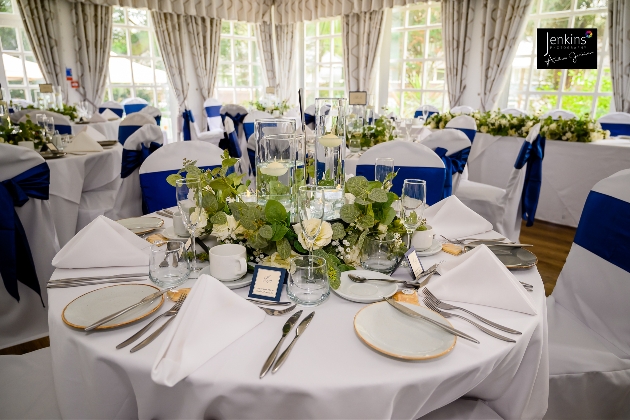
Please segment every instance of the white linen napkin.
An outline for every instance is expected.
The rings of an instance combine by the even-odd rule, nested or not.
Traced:
[[[94,113],[92,117],[88,120],[92,123],[101,122],[106,122],[107,120],[105,117],[98,113]]]
[[[426,287],[440,300],[471,303],[534,315],[537,313],[534,305],[531,301],[523,287],[516,278],[492,252],[486,245],[482,245],[450,261],[441,264],[438,268],[441,277],[430,282]]]
[[[493,229],[492,224],[464,204],[455,196],[449,196],[425,210],[424,216],[427,220],[428,225],[431,225],[437,236],[442,235],[447,238],[451,239],[455,239],[469,236],[489,231]]]
[[[89,137],[98,142],[100,141],[104,141],[108,140],[105,136],[105,135],[89,125],[85,125],[82,129],[77,132],[77,135],[83,132],[89,136]]]
[[[411,138],[412,137],[415,142],[420,142],[430,135],[432,132],[428,127],[424,126],[412,126],[410,134]]]
[[[216,279],[208,275],[201,275],[190,292],[172,325],[167,331],[166,335],[152,368],[151,377],[154,382],[171,387],[192,373],[221,351],[262,322],[265,317],[264,312],[251,303],[238,296]]]
[[[102,146],[88,134],[84,131],[73,137],[72,142],[66,147],[64,149],[65,152],[99,152],[104,150]]]
[[[113,120],[117,120],[121,118],[115,113],[111,110],[107,108],[101,114],[103,117],[109,121]]]
[[[51,264],[57,268],[86,268],[128,266],[148,266],[150,256],[142,250],[149,247],[150,243],[142,239],[118,223],[104,216],[99,216],[74,236],[57,254]]]

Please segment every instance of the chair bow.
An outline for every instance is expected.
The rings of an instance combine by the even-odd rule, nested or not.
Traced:
[[[98,113],[103,113],[106,109],[110,109],[113,112],[120,118],[122,118],[124,109],[122,108],[113,108],[103,107],[99,107],[98,111],[100,112]]]
[[[610,136],[614,137],[622,135],[630,135],[630,124],[610,123],[600,123],[602,129],[610,131]]]
[[[129,176],[137,168],[139,168],[149,155],[161,147],[162,145],[156,142],[151,142],[149,147],[146,147],[142,142],[141,146],[141,150],[133,150],[123,149],[122,155],[121,176],[123,179]]]
[[[191,128],[190,124],[195,122],[194,117],[190,109],[185,109],[182,114],[183,120],[183,137],[184,141],[188,141],[192,139],[191,134]]]
[[[21,207],[28,201],[30,197],[47,201],[49,197],[50,173],[48,165],[44,162],[10,179],[0,182],[0,256],[0,272],[7,292],[19,302],[20,298],[16,281],[19,281],[37,293],[44,304],[31,251],[25,231],[17,213],[14,207]]]
[[[433,151],[443,160],[446,172],[446,176],[444,186],[444,193],[442,199],[452,195],[452,178],[455,173],[463,173],[467,161],[470,153],[471,147],[466,148],[447,156],[447,149],[439,147]]]
[[[305,125],[312,129],[314,129],[315,123],[315,116],[307,113],[304,114]]]
[[[542,176],[542,163],[544,156],[544,152],[546,139],[540,135],[532,142],[524,142],[521,148],[514,167],[520,170],[526,163],[527,165],[521,200],[522,208],[522,218],[527,222],[525,226],[531,226],[533,225],[541,188]]]

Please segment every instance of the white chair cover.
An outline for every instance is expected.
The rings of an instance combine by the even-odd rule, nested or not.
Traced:
[[[583,210],[572,247],[552,295],[547,300],[548,309],[550,386],[549,405],[546,418],[561,419],[580,418],[613,419],[630,418],[630,322],[630,306],[627,301],[630,294],[630,259],[627,254],[630,236],[630,168],[619,172],[597,183],[590,192]]]
[[[19,98],[11,99],[11,101],[15,104],[19,105],[19,106],[24,108],[31,105],[34,105],[34,103],[28,100]]]
[[[503,114],[508,114],[517,117],[522,116],[526,116],[529,114],[526,111],[515,108],[507,108],[503,110],[502,111]]]
[[[540,120],[543,120],[548,117],[551,116],[553,120],[557,120],[561,118],[565,120],[570,119],[574,119],[576,118],[576,114],[572,112],[560,109],[556,109],[556,110],[549,111],[541,115]]]
[[[59,131],[60,134],[66,134],[71,135],[72,133],[71,121],[65,115],[50,111],[36,110],[28,110],[28,112],[20,118],[19,122],[25,122],[27,118],[26,115],[29,115],[31,120],[36,124],[36,114],[44,114],[48,118],[53,118],[54,120],[55,130]]]
[[[158,108],[148,105],[140,110],[139,113],[147,114],[148,115],[152,116],[155,120],[157,125],[160,125],[161,121],[161,116],[162,116],[161,112]]]
[[[439,114],[439,110],[436,106],[425,104],[427,105],[422,105],[415,110],[414,114],[414,118],[422,117],[427,118],[434,114]],[[423,114],[423,108],[426,107],[427,109],[427,114],[425,117]]]
[[[16,212],[24,228],[30,247],[40,287],[42,299],[47,306],[43,308],[39,295],[34,291],[18,281],[18,292],[21,299],[18,303],[5,289],[4,285],[0,279],[0,348],[8,347],[48,335],[47,308],[48,302],[46,285],[54,270],[51,261],[59,250],[59,245],[55,229],[49,200],[42,200],[29,197],[28,201],[21,207],[15,207]],[[45,162],[39,154],[26,148],[5,144],[0,144],[0,182],[11,179],[24,172]],[[1,258],[9,258],[4,254]]]
[[[208,131],[223,131],[223,123],[221,117],[221,113],[222,103],[218,99],[212,98],[208,98],[204,103],[204,111],[207,119],[207,123]]]
[[[603,130],[609,130],[611,136],[617,136],[622,135],[626,136],[630,135],[630,113],[620,112],[614,112],[603,116],[598,120]]]
[[[305,114],[305,125],[312,130],[315,130],[315,104],[312,104],[305,108],[304,112]],[[374,120],[378,117],[374,116]]]
[[[113,213],[113,220],[132,217],[142,216],[143,212],[142,203],[142,192],[140,186],[139,174],[140,164],[131,174],[123,178],[120,188],[116,197]],[[123,146],[125,150],[136,151],[141,151],[144,147],[148,149],[152,147],[151,143],[163,145],[163,137],[161,129],[158,126],[146,124],[129,137]],[[123,151],[123,169],[125,166],[126,152]]]
[[[479,183],[465,179],[461,180],[455,195],[466,205],[492,223],[496,231],[513,241],[519,242],[521,223],[521,197],[525,178],[527,163],[520,170],[513,167],[505,188]],[[540,130],[540,122],[532,127],[525,141],[531,143],[537,138]],[[517,154],[513,161],[516,162]]]
[[[122,101],[122,104],[127,115],[138,112],[143,108],[147,106],[148,102],[141,98],[128,98]]]
[[[101,104],[98,109],[99,113],[101,113],[106,110],[104,109],[109,109],[112,111],[121,118],[123,117],[124,108],[122,104],[115,101],[106,101]]]
[[[195,140],[207,142],[214,145],[219,146],[219,144],[224,137],[225,132],[224,129],[208,131],[201,131],[196,121],[190,123],[193,129],[191,132],[191,140]]]
[[[34,110],[30,109],[21,109],[20,111],[16,111],[10,114],[10,119],[13,124],[17,124],[22,118],[23,116],[28,114]]]
[[[141,127],[146,124],[157,125],[155,118],[148,114],[139,112],[136,112],[124,118],[121,122],[119,126],[119,130],[118,139],[120,143],[124,145],[127,138]]]
[[[435,152],[438,147],[446,150],[445,156],[464,162],[461,168],[462,172],[458,171],[452,174],[452,195],[456,192],[462,177],[462,173],[465,167],[471,147],[471,141],[464,133],[458,130],[438,130],[423,139],[419,143],[426,146]],[[452,156],[461,152],[461,156]]]
[[[477,127],[476,123],[474,119],[468,115],[460,115],[453,118],[446,124],[445,128],[450,129],[455,129],[459,130],[465,134],[469,138],[471,142],[473,142],[477,131]]]
[[[458,106],[451,108],[450,112],[454,114],[464,114],[468,115],[474,113],[475,109],[469,106],[463,105],[459,106]]]

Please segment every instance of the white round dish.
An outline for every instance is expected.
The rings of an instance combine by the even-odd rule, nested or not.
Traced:
[[[80,296],[68,304],[62,312],[62,321],[72,327],[83,329],[105,317],[130,306],[161,289],[154,286],[141,284],[121,284],[97,289]],[[162,304],[164,300],[164,295],[150,303],[142,305],[122,315],[111,321],[96,328],[97,330],[114,328],[137,321],[156,311]]]
[[[163,219],[156,217],[134,217],[130,218],[117,220],[117,222],[134,233],[139,235],[150,232],[156,229],[161,227],[164,223]]]
[[[250,285],[252,281],[253,274],[248,272],[244,276],[239,279],[228,281],[221,281],[224,285],[230,289],[235,289],[245,287]],[[211,275],[209,265],[200,271],[199,274],[200,275],[204,274]]]
[[[367,278],[374,278],[393,279],[382,273],[366,270],[353,270],[340,273],[340,287],[336,290],[332,290],[339,296],[347,300],[360,303],[371,303],[380,301],[385,297],[390,297],[395,294],[398,289],[398,284],[385,282],[372,281],[368,281],[364,283],[358,283],[354,282],[348,278],[348,273]]]
[[[436,254],[442,250],[442,243],[437,240],[435,237],[433,240],[432,246],[427,249],[421,251],[417,250],[416,252],[418,256],[430,256]]]
[[[440,357],[450,352],[456,344],[456,337],[442,329],[425,321],[408,316],[398,311],[386,302],[378,302],[364,308],[355,315],[354,322],[355,332],[364,343],[375,350],[392,357],[408,360],[425,360]],[[424,307],[405,303],[401,304],[414,311],[448,325],[452,325],[448,321],[438,314]]]
[[[164,229],[161,233],[164,236],[169,239],[174,240],[185,241],[187,240],[189,236],[188,235],[184,237],[176,234],[173,226]]]

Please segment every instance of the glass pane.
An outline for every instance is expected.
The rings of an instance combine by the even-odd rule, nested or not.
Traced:
[[[423,64],[419,62],[406,62],[405,65],[405,89],[422,89],[423,85],[422,80],[422,72]]]
[[[421,104],[421,92],[403,92],[403,108],[400,115],[404,117],[412,117],[415,111]]]
[[[513,62],[512,67],[512,71],[510,81],[510,92],[524,91],[527,90],[529,79],[531,59],[530,57],[517,57]]]
[[[24,72],[21,58],[18,56],[5,53],[2,56],[7,80],[9,85],[22,85],[26,84]]]
[[[304,67],[305,73],[305,85],[310,86],[314,86],[315,82],[315,67],[311,65],[307,65]]]
[[[0,0],[0,13],[13,13],[13,9],[11,0]]]
[[[261,86],[263,85],[262,76],[262,70],[261,66],[257,65],[252,65],[252,70],[253,86]]]
[[[401,97],[400,99],[401,93],[398,91],[393,91],[390,89],[388,93],[388,97],[387,106],[391,112],[395,112],[393,113],[400,116],[400,103]]]
[[[135,56],[150,56],[149,47],[149,32],[145,30],[141,30],[131,29],[130,32],[131,54]]]
[[[248,51],[248,41],[244,40],[234,39],[234,61],[242,61],[249,62]]]
[[[440,110],[444,109],[443,108],[443,102],[445,94],[441,92],[425,92],[424,95],[423,105],[425,104],[432,105],[436,107]]]
[[[391,34],[390,55],[390,59],[394,60],[395,59],[400,59],[404,58],[403,48],[403,39],[404,33],[400,32],[394,32]]]
[[[220,42],[220,60],[225,61],[232,61],[231,56],[231,40],[229,39],[221,39]]]
[[[402,63],[397,61],[390,63],[389,80],[389,89],[393,90],[402,89]]]
[[[340,65],[333,65],[332,67],[332,71],[333,87],[344,87],[345,85],[345,81],[343,75],[343,67]]]
[[[236,103],[239,104],[247,104],[247,102],[251,101],[251,90],[249,89],[236,89],[235,93],[236,95]]]
[[[540,0],[535,0],[532,2],[531,9],[531,13],[538,13],[540,8]]]
[[[112,91],[113,100],[117,102],[121,102],[123,100],[131,97],[131,92],[129,88],[113,88]]]
[[[315,61],[316,53],[316,40],[314,39],[310,39],[305,41],[305,61],[309,62],[313,62]]]
[[[251,51],[251,58],[252,62],[258,62],[258,50],[256,41],[251,41],[250,45]]]
[[[160,60],[156,60],[155,63],[155,80],[156,84],[166,84],[168,83],[167,72],[166,74],[164,63]]]
[[[395,28],[399,28],[404,26],[403,21],[405,13],[404,9],[396,9],[392,11],[392,27]]]
[[[332,94],[333,97],[337,98],[341,98],[345,97],[345,91],[343,90],[334,90]]]
[[[429,31],[429,40],[428,53],[428,57],[437,57],[443,55],[443,43],[441,29],[433,29]]]
[[[127,45],[126,30],[121,28],[113,28],[113,35],[111,51],[113,53],[121,55],[127,55]]]
[[[22,41],[22,46],[24,51],[28,51],[28,52],[32,51],[32,49],[26,33],[24,29],[22,28],[20,28],[20,34]]]
[[[597,82],[598,70],[596,69],[569,69],[567,72],[563,91],[590,92],[594,92],[596,87]]]
[[[510,95],[508,99],[508,103],[507,107],[510,108],[525,109],[525,94],[517,94],[513,95]]]
[[[231,34],[231,23],[223,20],[221,30],[221,34]]]
[[[109,64],[109,75],[111,84],[132,84],[131,69],[131,60],[127,58],[119,57],[110,57]]]
[[[597,99],[597,103],[594,118],[597,119],[604,115],[608,114],[610,111],[611,107],[612,97],[608,96],[604,96],[606,97],[600,97]]]
[[[540,28],[568,28],[569,26],[569,19],[571,19],[567,17],[565,18],[556,18],[542,19],[540,22]],[[560,1],[564,1],[566,0],[562,0]],[[569,1],[571,0],[567,0],[565,1]],[[544,9],[544,4],[543,7]]]
[[[44,83],[46,83],[43,75],[38,64],[37,63],[35,57],[27,55],[23,58],[25,59],[25,64],[28,81],[29,85]]]
[[[315,101],[315,96],[316,98],[315,91],[314,91],[309,90],[305,92],[305,104],[313,104]]]
[[[418,31],[411,31],[407,32],[407,45],[406,58],[424,58],[424,52],[425,32],[423,29]]]
[[[531,90],[548,91],[558,91],[560,87],[560,83],[562,76],[562,70],[554,69],[544,69],[542,70],[534,69],[531,84]]]
[[[2,45],[2,49],[5,51],[19,51],[18,44],[17,33],[16,28],[8,27],[0,27],[0,41]]]
[[[580,10],[591,8],[599,8],[606,7],[607,3],[606,0],[578,0],[577,9]]]
[[[152,88],[138,88],[140,89],[136,89],[136,97],[138,97],[144,99],[151,105],[155,104],[154,99],[154,93]]]
[[[559,11],[570,10],[571,6],[572,0],[546,0],[542,2],[542,12],[552,12]]]
[[[566,95],[562,97],[562,101],[561,108],[575,113],[576,115],[580,116],[586,113],[590,114],[593,101],[593,96],[588,96]]]
[[[533,49],[534,43],[535,25],[535,21],[529,21],[526,26],[526,28],[523,36],[520,40],[517,49],[516,56],[523,55],[527,55],[531,54]]]
[[[433,3],[430,8],[430,19],[429,24],[434,24],[441,23],[441,7],[439,3]]]
[[[127,8],[127,12],[129,23],[130,24],[138,26],[148,26],[148,13],[146,10]]]
[[[427,9],[423,6],[422,8],[409,10],[407,21],[407,26],[414,26],[425,25],[427,22]]]
[[[343,62],[343,51],[342,38],[340,37],[336,37],[333,39],[333,43],[334,53],[332,59],[333,62],[339,62],[339,63]]]
[[[576,16],[575,19],[574,28],[597,28],[597,41],[598,51],[603,51],[604,47],[604,43],[605,33],[607,25],[607,14],[601,13],[603,14],[599,14]]]
[[[324,22],[319,22],[319,26],[318,24],[319,30],[319,35],[330,35],[331,33],[331,21],[322,21]]]
[[[169,98],[169,89],[165,89],[157,88],[156,91],[157,95],[156,102],[156,107],[161,111],[162,115],[162,126],[164,129],[164,118],[166,115],[170,115]]]
[[[234,101],[234,97],[233,90],[231,89],[218,89],[216,90],[218,98],[221,102],[229,104],[235,103]]]
[[[531,95],[529,99],[528,110],[530,112],[539,113],[543,113],[553,109],[557,108],[557,95]]]
[[[318,96],[316,97],[321,98],[331,97],[330,91],[328,90],[319,90],[317,94]]]
[[[103,100],[103,102],[106,102],[110,100],[109,97],[109,89],[105,89]]]
[[[612,92],[612,82],[609,63],[609,57],[604,57],[603,66],[599,91],[602,92]]]
[[[329,86],[330,82],[330,79],[331,69],[330,65],[321,65],[319,66],[318,67],[318,78],[316,82],[317,85],[325,87]]]
[[[139,59],[135,58],[137,59],[133,59],[132,66],[134,82],[136,84],[154,84],[154,76],[151,61],[150,59]]]
[[[120,7],[113,7],[112,18],[113,16],[113,23],[124,24],[125,20],[124,9]]]
[[[248,36],[249,34],[249,26],[247,23],[241,22],[234,22],[234,34],[240,36]]]
[[[153,56],[156,57],[161,57],[161,54],[159,50],[159,46],[156,38],[154,33],[151,33],[150,35],[152,44],[153,46]]]
[[[340,18],[333,20],[333,30],[335,34],[341,34],[342,32],[341,24],[342,24],[341,20]]]
[[[250,86],[249,75],[249,66],[247,65],[236,65],[235,68],[235,72],[236,86]]]
[[[306,36],[316,36],[316,32],[317,24],[313,22],[305,22],[305,30]]]
[[[218,86],[233,86],[232,76],[233,72],[233,66],[230,64],[220,64],[219,67],[218,78],[217,82]]]
[[[331,62],[332,60],[331,53],[330,55],[331,49],[331,41],[333,41],[329,38],[324,38],[326,39],[321,39],[318,41],[319,45],[318,54],[318,61],[323,62]]]
[[[10,94],[12,99],[27,99],[26,96],[25,90],[23,89],[10,89]]]
[[[425,89],[436,90],[441,90],[445,89],[445,65],[444,61],[428,61],[424,63],[426,68],[425,75]]]

